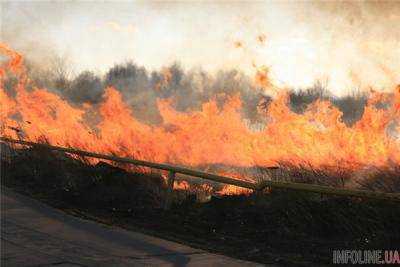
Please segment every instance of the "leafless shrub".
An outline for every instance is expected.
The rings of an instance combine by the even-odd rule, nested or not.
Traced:
[[[400,192],[400,165],[395,165],[382,168],[376,168],[373,170],[370,169],[365,175],[365,177],[361,177],[357,182],[361,188],[369,190],[376,191],[396,193]]]

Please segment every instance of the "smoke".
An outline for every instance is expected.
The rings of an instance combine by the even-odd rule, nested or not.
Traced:
[[[286,17],[281,18],[286,26],[273,28],[266,26],[266,46],[264,50],[258,52],[259,58],[270,65],[272,78],[283,86],[299,88],[309,87],[318,80],[325,83],[327,88],[337,95],[344,95],[355,90],[365,90],[372,87],[378,90],[392,90],[400,81],[400,32],[398,27],[400,19],[400,2],[395,1],[389,2],[315,2],[297,3],[295,9],[293,4],[288,4]]]
[[[69,55],[73,70],[80,72],[87,69],[104,73],[116,63],[129,58],[151,70],[156,70],[175,61],[180,63],[187,69],[200,67],[216,76],[219,70],[237,69],[252,77],[259,67],[265,65],[270,70],[269,77],[278,87],[301,88],[312,87],[318,80],[336,95],[346,95],[355,90],[368,90],[370,86],[378,90],[390,90],[400,82],[400,46],[400,32],[397,27],[400,17],[400,1],[312,2],[218,3],[201,2],[195,3],[137,3],[29,2],[2,2],[2,28],[1,39],[42,67],[55,55]]]
[[[61,6],[59,4],[46,2],[26,3],[23,5],[17,2],[11,2],[3,1],[0,3],[1,15],[1,22],[0,35],[1,41],[7,44],[24,55],[25,59],[34,64],[36,68],[40,67],[44,68],[49,67],[53,59],[61,55],[54,48],[54,41],[46,34],[51,31],[51,25],[62,23],[63,13],[61,8],[55,15],[54,10]],[[46,17],[41,16],[35,12],[30,12],[33,6],[42,12],[48,14]]]
[[[101,101],[104,88],[114,86],[119,90],[138,118],[151,123],[158,123],[162,120],[157,109],[157,99],[171,99],[175,108],[180,111],[197,110],[206,101],[216,98],[220,106],[230,96],[240,94],[243,104],[243,116],[253,122],[263,121],[258,108],[268,104],[269,84],[278,89],[303,90],[291,93],[292,108],[298,112],[304,111],[306,105],[317,98],[330,99],[343,111],[345,120],[352,122],[361,116],[365,102],[365,92],[371,89],[391,91],[400,81],[400,33],[398,26],[400,19],[400,2],[367,2],[306,2],[234,3],[162,3],[67,3],[33,2],[27,3],[1,2],[1,40],[26,56],[30,75],[36,85],[58,93],[76,105],[87,103],[97,104]],[[136,60],[116,64],[132,57]],[[353,92],[362,92],[352,97]],[[324,90],[323,97],[319,90]],[[113,14],[108,13],[113,8]]]

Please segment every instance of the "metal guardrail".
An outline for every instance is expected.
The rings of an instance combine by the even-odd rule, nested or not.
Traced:
[[[167,183],[168,187],[165,208],[168,208],[171,202],[171,195],[175,178],[175,174],[178,173],[196,177],[221,183],[233,185],[257,191],[261,191],[267,187],[296,190],[315,193],[353,197],[367,198],[385,200],[400,201],[400,193],[389,193],[361,190],[338,188],[333,187],[309,184],[277,181],[263,181],[259,183],[254,183],[214,174],[199,171],[187,168],[166,164],[157,163],[121,157],[106,155],[70,148],[68,148],[33,142],[0,137],[0,141],[48,149],[83,156],[108,160],[118,162],[132,164],[157,169],[164,170],[169,172]],[[270,169],[275,169],[278,167],[270,167]]]

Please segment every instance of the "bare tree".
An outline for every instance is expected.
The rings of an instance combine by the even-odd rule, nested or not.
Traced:
[[[68,90],[70,85],[70,81],[73,73],[70,67],[71,65],[68,56],[64,55],[60,56],[56,54],[51,61],[50,70],[51,75],[53,78],[53,86],[54,86],[56,90],[58,90],[62,92]]]

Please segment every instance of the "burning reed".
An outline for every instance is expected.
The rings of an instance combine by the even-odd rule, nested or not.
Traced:
[[[156,124],[148,124],[138,119],[119,90],[111,86],[123,86],[111,77],[129,76],[133,74],[122,69],[115,69],[108,77],[107,82],[110,86],[104,92],[101,100],[97,103],[78,105],[72,104],[55,93],[36,87],[27,72],[21,55],[2,44],[0,51],[10,59],[3,64],[0,72],[1,134],[5,136],[39,142],[43,140],[54,145],[70,147],[106,154],[111,154],[162,163],[170,163],[192,167],[220,165],[249,168],[255,166],[263,167],[274,166],[284,161],[296,166],[309,166],[314,170],[330,169],[339,173],[345,170],[349,174],[343,183],[351,185],[356,183],[359,174],[370,168],[393,168],[400,163],[399,121],[400,115],[400,87],[395,88],[392,94],[373,92],[367,97],[360,119],[353,123],[345,123],[342,118],[343,113],[329,100],[321,96],[312,100],[303,110],[295,112],[291,106],[296,97],[283,90],[275,98],[270,99],[258,108],[258,114],[262,119],[255,128],[244,119],[242,111],[243,101],[240,95],[226,96],[221,104],[218,94],[201,104],[201,109],[184,112],[173,107],[173,97],[169,94],[155,101],[162,122]],[[174,83],[178,86],[184,86],[176,79],[178,71],[176,67],[165,72],[157,86],[145,90],[163,90],[165,84]],[[235,177],[246,180],[245,174],[238,172]],[[92,81],[98,85],[98,81]],[[184,92],[185,88],[179,89]]]

